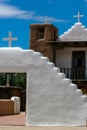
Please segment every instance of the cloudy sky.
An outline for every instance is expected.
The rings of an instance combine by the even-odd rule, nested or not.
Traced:
[[[35,23],[44,23],[44,20],[47,16],[49,20],[49,21],[57,27],[58,27],[59,31],[59,35],[60,35],[66,31],[74,24],[77,22],[77,18],[72,17],[77,14],[78,11],[85,16],[79,21],[83,23],[83,25],[87,27],[87,0],[0,0],[0,47],[4,47],[8,46],[8,42],[7,41],[3,41],[2,38],[7,37],[8,37],[8,32],[11,31],[12,31],[12,33],[13,37],[17,37],[18,39],[18,41],[14,41],[13,44],[13,46],[20,47],[26,49],[28,49],[29,48],[30,32],[29,28],[30,24]]]

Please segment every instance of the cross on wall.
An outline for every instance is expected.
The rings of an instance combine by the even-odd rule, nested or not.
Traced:
[[[8,73],[7,78],[6,88],[7,87],[11,86],[10,85],[10,75]]]
[[[84,17],[84,15],[81,15],[79,11],[78,10],[78,14],[73,16],[74,18],[78,18],[78,23],[80,23],[80,18]]]
[[[46,16],[44,18],[44,23],[46,24],[51,23],[51,21],[52,19]]]
[[[12,47],[12,41],[17,41],[19,39],[15,38],[12,38],[12,32],[10,30],[8,33],[8,38],[3,38],[3,41],[8,41],[8,47]]]

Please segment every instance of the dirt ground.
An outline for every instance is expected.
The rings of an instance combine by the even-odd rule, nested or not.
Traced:
[[[12,115],[4,116],[0,116],[0,130],[87,130],[87,127],[29,127],[25,126],[26,124],[26,119],[24,111],[23,113],[21,113],[18,115]]]

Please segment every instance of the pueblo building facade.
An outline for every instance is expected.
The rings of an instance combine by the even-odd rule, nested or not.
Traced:
[[[72,83],[73,82],[77,84],[79,89],[82,89],[83,93],[86,93],[87,95],[87,29],[79,20],[80,16],[78,13],[78,22],[73,25],[68,31],[63,34],[59,36],[58,33],[58,29],[52,24],[32,24],[30,27],[30,33],[31,31],[30,38],[30,48],[36,51],[38,51],[42,53],[42,54],[50,59],[50,61],[54,62],[55,66],[59,67],[61,72],[65,73],[66,77],[72,79]]]

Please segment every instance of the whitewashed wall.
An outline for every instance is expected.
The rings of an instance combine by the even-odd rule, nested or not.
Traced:
[[[85,64],[86,62],[85,66],[87,69],[87,48],[80,48],[82,47],[78,48],[72,48],[74,47],[70,48],[65,48],[62,50],[57,50],[56,55],[56,66],[57,66],[61,68],[71,68],[72,66],[72,51],[85,51],[86,56],[84,57],[86,57],[86,61]]]
[[[65,78],[65,75],[62,73],[60,73],[59,69],[54,66],[54,64],[49,62],[48,58],[44,57],[39,53],[37,53],[31,50],[23,50],[20,48],[0,48],[0,72],[25,72],[27,75],[27,85],[26,112],[26,125],[33,126],[81,126],[86,125],[87,113],[87,96],[85,95],[83,96],[81,91],[77,89],[76,85],[72,83],[70,79]]]

